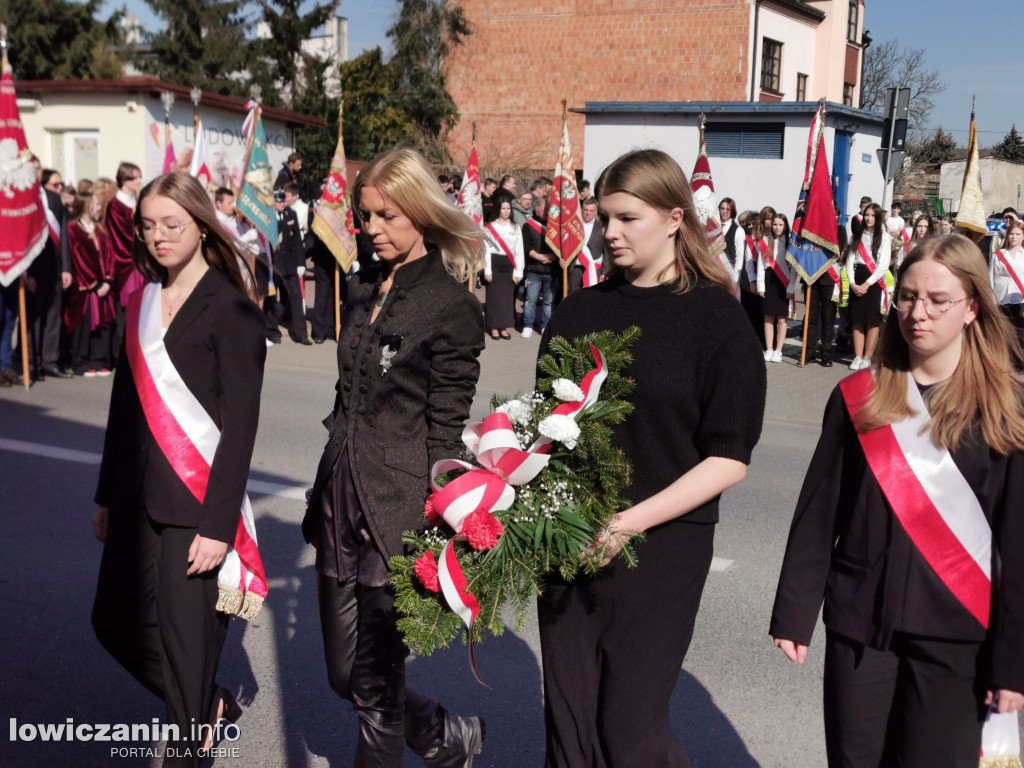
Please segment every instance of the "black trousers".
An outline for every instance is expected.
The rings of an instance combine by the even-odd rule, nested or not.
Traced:
[[[302,340],[308,337],[305,313],[305,303],[302,295],[301,278],[295,273],[288,275],[284,275],[282,279],[287,295],[287,307],[285,307],[285,315],[282,320],[288,330],[289,335],[292,340]]]
[[[691,765],[685,750],[672,734],[669,705],[689,643],[713,551],[714,526],[675,522],[649,532],[646,541],[636,547],[640,566],[630,570],[619,557],[596,578],[578,578],[570,584],[554,577],[538,601],[547,736],[546,763],[547,768],[686,768]]]
[[[314,259],[315,299],[312,320],[312,336],[317,339],[335,339],[335,318],[334,297],[335,263],[333,259],[329,262],[319,259]],[[343,297],[346,286],[343,275],[341,281],[341,292]]]
[[[976,687],[980,644],[947,641],[897,633],[888,649],[875,650],[838,633],[827,631],[824,677],[824,709],[828,768],[878,768],[898,765],[902,768],[977,768],[981,745],[981,733],[985,711],[982,694]]]
[[[832,296],[835,284],[829,279],[822,277],[811,286],[810,295],[810,303],[805,309],[808,320],[808,345],[811,350],[819,349],[824,359],[831,359],[835,320],[838,306],[836,302],[832,301]],[[820,340],[818,338],[820,324]]]
[[[75,374],[82,374],[90,370],[113,369],[113,356],[111,350],[111,336],[113,324],[104,325],[94,330],[90,328],[89,310],[87,309],[86,316],[72,334],[72,358],[71,367]]]
[[[36,371],[40,367],[57,367],[60,362],[62,322],[62,295],[61,274],[51,262],[52,258],[48,246],[33,265],[30,273],[37,286],[34,292],[26,293],[26,306],[30,336],[30,364]]]
[[[129,514],[111,514],[92,614],[92,623],[97,638],[110,655],[149,691],[159,696],[167,707],[167,724],[177,725],[179,739],[168,741],[176,756],[164,758],[164,766],[199,766],[199,748],[206,734],[197,727],[212,722],[215,715],[216,674],[228,627],[227,614],[217,612],[217,571],[210,571],[198,576],[186,576],[189,549],[198,530],[155,524],[142,509]]]
[[[397,618],[392,587],[368,587],[358,584],[355,578],[342,581],[318,574],[318,597],[329,685],[340,697],[351,702],[361,723],[353,768],[400,768],[405,744],[422,757],[444,741],[445,713],[438,703],[421,695],[405,684],[405,662],[408,652],[396,625]]]
[[[764,314],[763,299],[756,293],[751,293],[749,289],[749,282],[747,288],[741,288],[740,299],[742,307],[747,315],[756,335],[760,342],[762,349],[766,349],[766,344],[764,324]]]

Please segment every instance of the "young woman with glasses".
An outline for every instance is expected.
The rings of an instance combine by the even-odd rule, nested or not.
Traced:
[[[777,591],[770,630],[777,646],[794,662],[804,663],[823,599],[825,624],[824,691],[825,738],[829,766],[930,765],[977,766],[987,705],[998,713],[1011,713],[1024,706],[1024,518],[1019,509],[1024,489],[1024,382],[1015,370],[1022,351],[991,290],[983,257],[966,237],[955,235],[925,239],[908,255],[896,278],[894,313],[882,330],[875,367],[852,375],[836,386],[826,407],[822,432],[797,503]],[[1015,717],[994,719],[989,726],[1017,730]]]
[[[164,765],[197,766],[211,740],[203,726],[242,714],[229,691],[217,685],[215,679],[235,593],[218,585],[218,571],[233,545],[247,573],[263,571],[257,554],[239,549],[247,478],[256,435],[266,347],[264,315],[246,293],[235,246],[217,220],[207,192],[191,175],[181,172],[161,176],[142,189],[135,215],[134,266],[146,283],[129,301],[124,345],[114,381],[96,499],[95,535],[104,545],[92,620],[100,644],[142,685],[165,701],[168,723],[178,727],[178,738],[169,740]]]

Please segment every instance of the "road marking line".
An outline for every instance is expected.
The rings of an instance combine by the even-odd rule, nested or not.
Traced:
[[[45,445],[10,439],[0,438],[0,449],[37,456],[92,465],[100,465],[102,456],[98,453],[90,452]]]
[[[726,571],[734,564],[734,560],[717,557],[713,557],[710,568],[711,571],[722,572]]]
[[[0,438],[0,449],[17,453],[40,456],[47,458],[96,466],[101,463],[102,455],[97,453],[4,438]],[[247,483],[247,491],[254,495],[267,496],[304,501],[306,486],[293,486],[251,479]]]

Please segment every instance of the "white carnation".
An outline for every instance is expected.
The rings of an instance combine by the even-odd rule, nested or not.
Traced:
[[[568,379],[564,378],[560,378],[552,381],[552,389],[556,398],[564,402],[578,402],[583,400],[585,396],[582,390],[575,383]]]
[[[520,399],[512,399],[496,408],[495,412],[505,414],[514,425],[525,425],[529,423],[531,412],[530,407]]]
[[[574,449],[580,434],[580,428],[573,417],[565,415],[553,414],[541,421],[537,427],[540,434],[561,443],[570,450]]]

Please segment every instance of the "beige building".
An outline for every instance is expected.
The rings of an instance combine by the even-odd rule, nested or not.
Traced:
[[[170,115],[172,141],[177,159],[186,167],[194,145],[193,108],[188,87],[167,84],[150,75],[111,81],[68,80],[16,82],[18,104],[28,145],[45,167],[59,170],[66,181],[114,176],[119,163],[126,160],[139,166],[147,180],[162,173],[166,148],[162,92],[169,91],[176,97]],[[240,181],[247,148],[241,134],[246,111],[244,100],[217,94],[202,93],[199,107],[208,154],[208,162],[216,184],[230,187],[233,177]],[[286,110],[267,107],[262,111],[271,166],[277,169],[294,149],[296,128],[325,126],[322,120]]]
[[[991,157],[980,157],[980,173],[985,209],[987,214],[998,213],[1007,207],[1013,207],[1020,212],[1022,203],[1022,190],[1024,190],[1024,164]],[[939,182],[939,195],[943,200],[948,210],[955,211],[960,199],[967,159],[942,163]]]

